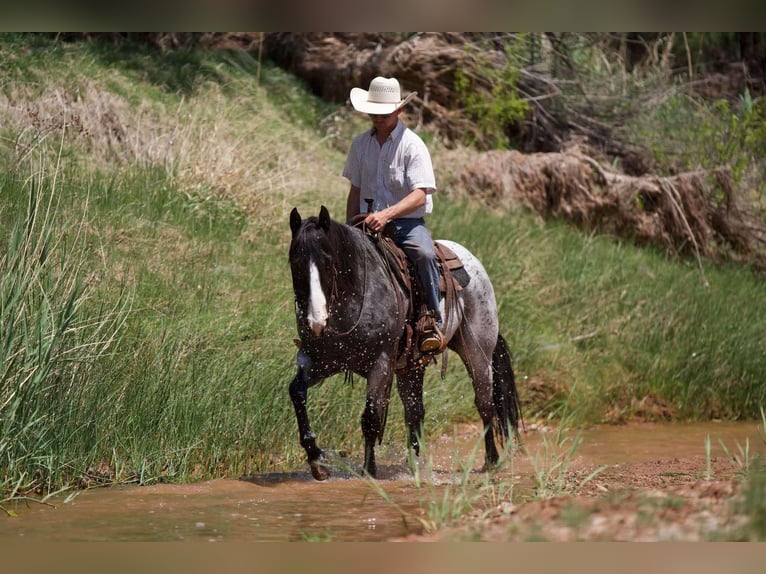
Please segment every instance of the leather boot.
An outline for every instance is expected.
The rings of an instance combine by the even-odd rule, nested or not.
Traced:
[[[431,310],[420,317],[418,321],[418,331],[422,333],[420,338],[419,349],[421,353],[431,353],[433,354],[441,352],[446,348],[446,341],[444,336],[439,327]]]

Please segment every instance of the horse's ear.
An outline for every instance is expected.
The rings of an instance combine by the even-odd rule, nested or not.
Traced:
[[[290,226],[293,238],[296,236],[301,226],[302,220],[297,208],[293,208],[290,214]]]
[[[328,230],[330,225],[331,218],[328,210],[323,204],[320,209],[319,218],[318,223],[319,221],[319,227],[323,229]]]

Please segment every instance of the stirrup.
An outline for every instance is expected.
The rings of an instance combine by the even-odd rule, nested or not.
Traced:
[[[446,348],[445,338],[437,326],[435,329],[424,336],[420,341],[419,350],[420,348],[421,353],[428,354],[433,354],[441,352]]]
[[[417,323],[417,331],[419,336],[419,349],[421,353],[438,353],[443,351],[446,347],[446,340],[435,319],[435,313],[432,311],[427,311],[421,315]]]
[[[415,325],[416,334],[420,335],[424,335],[434,330],[437,325],[435,317],[435,312],[431,310],[426,310],[424,306]]]

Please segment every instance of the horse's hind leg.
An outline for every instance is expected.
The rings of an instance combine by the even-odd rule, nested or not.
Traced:
[[[329,478],[329,472],[323,464],[324,452],[317,446],[315,436],[310,426],[307,410],[307,400],[308,388],[323,379],[310,379],[308,373],[310,369],[310,360],[299,351],[298,360],[298,371],[289,388],[289,392],[294,408],[298,425],[300,443],[306,453],[312,475],[317,480],[321,481]]]
[[[420,441],[422,437],[423,427],[423,421],[425,413],[423,401],[423,381],[425,368],[415,368],[397,376],[397,389],[403,405],[405,419],[408,429],[408,447],[414,450],[415,454],[419,456],[420,448]]]
[[[451,347],[461,358],[472,380],[475,396],[474,401],[483,424],[486,458],[484,468],[487,469],[496,465],[499,460],[499,454],[495,442],[493,426],[493,421],[495,414],[495,408],[493,398],[493,379],[491,359],[492,349],[486,350],[476,347],[473,352],[468,350],[461,337],[460,340],[454,339],[451,343]]]
[[[495,414],[495,410],[492,392],[492,371],[491,364],[486,365],[482,364],[481,368],[475,368],[471,376],[473,381],[475,396],[475,403],[483,424],[486,456],[485,465],[485,469],[489,469],[497,464],[499,460],[499,454],[496,447],[493,426],[493,421]]]

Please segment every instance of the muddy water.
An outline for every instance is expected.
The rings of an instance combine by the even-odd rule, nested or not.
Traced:
[[[710,439],[711,456],[723,456],[726,448],[730,454],[740,454],[740,447],[744,449],[749,446],[751,455],[763,451],[763,424],[759,422],[714,422],[710,423],[676,424],[648,424],[621,426],[600,426],[582,432],[583,442],[577,451],[577,455],[596,464],[615,464],[670,459],[679,457],[706,456],[706,436]]]
[[[316,483],[307,472],[276,473],[238,479],[221,479],[189,485],[159,485],[139,487],[116,487],[83,491],[70,502],[54,501],[55,508],[38,504],[14,506],[18,517],[0,516],[0,536],[7,540],[14,538],[63,541],[289,541],[330,539],[334,541],[380,541],[420,531],[418,520],[403,521],[402,512],[411,517],[419,514],[419,493],[402,462],[403,452],[383,448],[379,462],[380,479],[376,484],[400,507],[401,512],[363,480],[338,472],[328,482]],[[724,454],[720,441],[734,454],[749,443],[751,453],[764,451],[757,423],[707,423],[685,425],[680,424],[597,427],[582,431],[582,442],[575,454],[573,463],[605,465],[705,455],[705,438],[709,436],[713,456]],[[473,460],[470,453],[479,439],[477,427],[457,428],[454,435],[433,440],[430,453],[432,482],[444,485],[454,480],[456,461],[475,460],[477,468],[483,459],[483,451]],[[534,458],[546,443],[552,444],[552,433],[531,429],[524,437],[528,453],[516,455],[513,466],[514,479],[526,483],[534,469]]]

